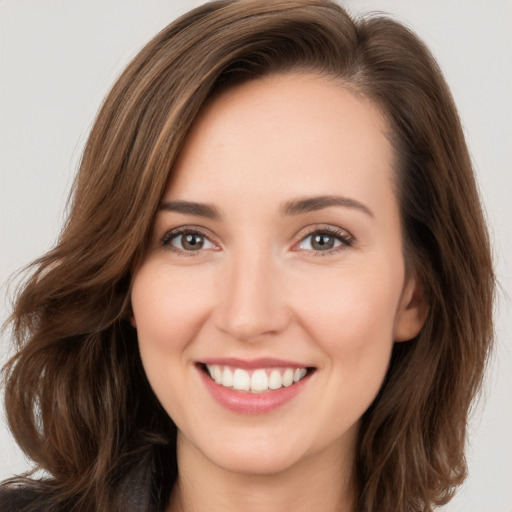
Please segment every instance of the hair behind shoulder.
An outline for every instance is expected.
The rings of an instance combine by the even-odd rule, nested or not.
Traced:
[[[492,340],[492,307],[494,282],[488,237],[463,132],[449,90],[432,56],[415,35],[398,23],[382,16],[354,20],[338,5],[327,0],[212,1],[189,12],[161,31],[132,61],[107,96],[88,139],[74,188],[71,212],[56,247],[34,263],[33,270],[19,293],[11,321],[18,352],[5,367],[7,416],[12,431],[20,447],[49,478],[31,483],[29,489],[52,510],[95,511],[160,510],[166,503],[176,475],[175,428],[150,388],[141,365],[135,331],[129,323],[131,276],[146,251],[155,214],[182,143],[203,104],[220,90],[272,73],[306,70],[332,77],[344,87],[373,101],[386,117],[396,154],[396,188],[401,207],[406,263],[422,282],[430,310],[426,324],[416,340],[396,344],[384,387],[362,420],[356,470],[359,489],[358,512],[426,512],[448,500],[466,475],[464,449],[468,409],[479,388]],[[19,479],[4,484],[0,500],[16,485],[26,485]],[[31,511],[34,499],[19,508]]]

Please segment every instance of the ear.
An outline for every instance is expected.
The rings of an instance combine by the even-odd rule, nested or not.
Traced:
[[[396,315],[394,329],[394,340],[397,342],[407,341],[417,336],[423,326],[428,314],[429,308],[424,293],[423,288],[415,276],[410,276],[403,289],[398,310]]]
[[[133,313],[131,313],[129,317],[130,324],[136,329],[137,328],[136,323],[135,317]]]

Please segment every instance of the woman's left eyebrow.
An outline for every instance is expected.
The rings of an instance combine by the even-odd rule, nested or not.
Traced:
[[[214,220],[221,220],[221,215],[218,209],[213,205],[206,203],[200,203],[188,201],[162,201],[159,206],[159,210],[171,211],[185,214],[203,217]]]
[[[280,209],[283,216],[294,215],[298,215],[327,208],[333,206],[339,206],[349,208],[353,208],[363,212],[373,218],[375,217],[373,212],[364,204],[354,199],[342,196],[334,195],[325,195],[323,196],[317,196],[301,198],[285,202]]]

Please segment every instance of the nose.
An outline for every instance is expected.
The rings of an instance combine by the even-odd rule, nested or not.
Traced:
[[[216,322],[217,328],[238,340],[247,342],[278,334],[284,330],[290,321],[290,311],[286,304],[285,294],[282,285],[283,277],[277,265],[269,256],[261,253],[246,255],[233,256],[232,261],[227,265],[224,283],[220,283],[220,289],[219,298],[216,309]]]

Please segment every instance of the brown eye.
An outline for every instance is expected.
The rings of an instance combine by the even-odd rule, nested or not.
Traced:
[[[215,247],[214,245],[206,236],[199,232],[185,231],[184,232],[172,233],[167,234],[162,241],[162,244],[178,251],[187,252],[196,252],[205,249],[211,249]]]
[[[176,246],[175,242],[181,243],[181,248],[188,251],[193,251],[201,249],[204,246],[205,240],[203,236],[196,234],[188,234],[184,235],[180,235],[173,240],[173,245]]]
[[[331,249],[335,247],[336,240],[332,236],[325,234],[316,234],[311,237],[311,246],[313,250],[319,250],[319,251]]]
[[[332,233],[329,231],[318,230],[310,234],[303,238],[298,246],[300,250],[310,251],[318,253],[323,252],[328,252],[344,246],[351,246],[353,243],[353,239],[349,234],[344,231],[337,231]]]

